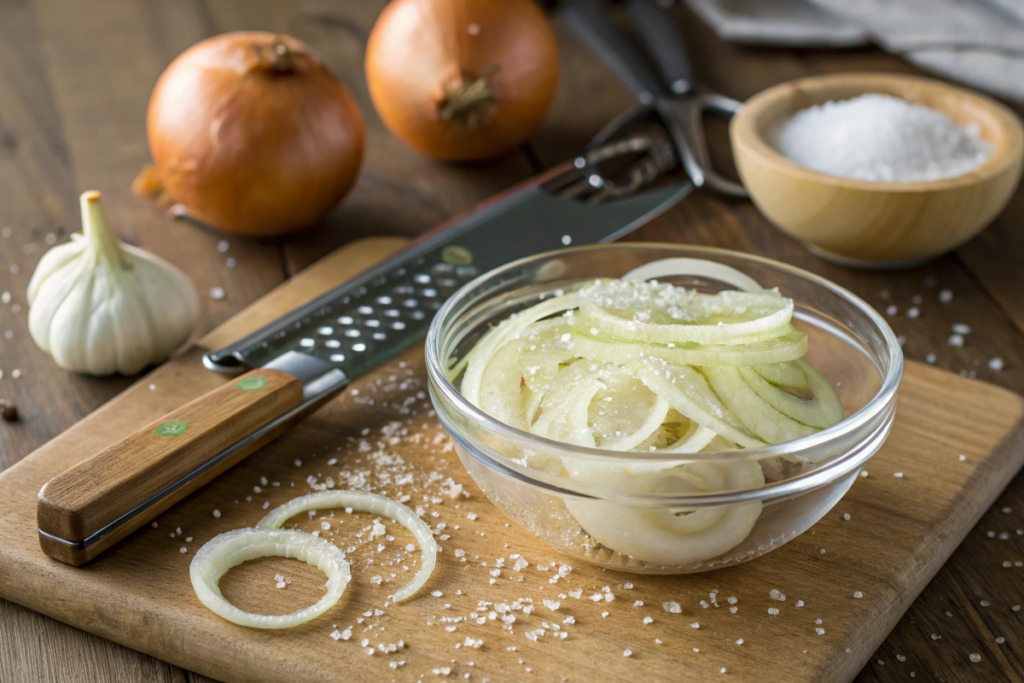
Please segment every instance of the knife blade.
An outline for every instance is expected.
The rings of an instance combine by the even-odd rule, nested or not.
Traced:
[[[248,372],[167,415],[53,478],[40,490],[37,511],[40,544],[45,554],[75,567],[84,564],[280,434],[348,386],[349,382],[423,337],[433,315],[447,297],[481,273],[525,256],[567,246],[614,240],[670,208],[694,188],[688,181],[623,196],[582,156],[513,189],[438,228],[393,257],[231,345],[207,354],[203,362],[209,369],[227,373]],[[602,203],[579,188],[609,189]]]

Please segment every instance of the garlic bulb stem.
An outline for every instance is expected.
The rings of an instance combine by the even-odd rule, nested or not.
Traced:
[[[106,259],[111,266],[124,266],[122,255],[121,244],[111,228],[100,200],[100,193],[96,191],[90,191],[82,194],[80,198],[80,202],[83,225],[83,235],[90,249],[98,255]]]

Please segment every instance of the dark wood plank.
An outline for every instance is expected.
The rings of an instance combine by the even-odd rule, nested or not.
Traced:
[[[0,395],[19,404],[20,421],[0,424],[0,460],[10,465],[130,385],[131,378],[90,378],[62,372],[30,341],[24,292],[37,261],[54,241],[64,241],[79,228],[78,193],[87,189],[101,189],[116,230],[125,241],[143,246],[180,266],[196,283],[207,310],[197,334],[220,322],[284,279],[278,247],[231,239],[227,255],[215,249],[222,236],[171,220],[155,207],[130,195],[131,179],[148,157],[143,117],[150,91],[161,70],[182,48],[207,35],[203,14],[184,4],[116,3],[81,5],[47,2],[0,3],[0,182],[6,195],[0,210],[0,240],[0,292],[11,291],[12,303],[0,309],[0,371]],[[17,649],[1,657],[0,678],[9,673],[19,680],[88,680],[90,671],[103,671],[110,680],[185,681],[185,674],[178,669],[68,627],[5,602],[0,607],[0,640]],[[212,286],[223,286],[229,296],[216,303],[207,295]],[[232,272],[224,262],[233,255],[241,267]]]
[[[72,683],[101,680],[113,683],[132,683],[143,681],[154,683],[206,683],[207,679],[190,674],[170,664],[71,627],[15,604],[0,600],[0,683],[25,683],[29,682]]]
[[[769,224],[750,203],[725,201],[703,193],[692,194],[681,205],[635,234],[631,239],[704,244],[763,254],[818,273],[854,291],[882,312],[894,305],[898,312],[886,318],[903,339],[906,357],[924,361],[933,357],[937,366],[1024,392],[1024,314],[1024,271],[1019,265],[1024,249],[1019,225],[1024,214],[1024,188],[994,225],[958,252],[912,270],[893,272],[856,271],[835,266],[814,256]],[[913,605],[857,679],[864,681],[907,680],[912,670],[917,677],[961,681],[1024,679],[1020,637],[1024,612],[1012,612],[1012,606],[1024,602],[1024,574],[1019,567],[1003,568],[1003,562],[1024,560],[1024,538],[1015,532],[1024,526],[1024,474],[1010,483],[1003,495]],[[920,72],[901,60],[872,49],[833,52],[743,48],[721,42],[693,14],[678,8],[675,17],[688,43],[698,82],[705,89],[743,99],[775,83],[815,73],[858,71]],[[601,64],[561,28],[564,80],[550,121],[532,142],[534,154],[548,166],[567,157],[616,114],[635,102]],[[954,323],[970,324],[972,331],[961,348],[947,343]],[[987,367],[990,358],[1002,358],[1006,368],[998,372]],[[939,291],[952,290],[953,300],[942,304]],[[973,652],[982,655],[979,664],[968,659]],[[727,151],[719,149],[718,159],[728,159]],[[1000,636],[1007,638],[1004,645],[994,642]],[[907,315],[916,306],[919,317]],[[1007,540],[1000,540],[998,534],[1008,532]]]

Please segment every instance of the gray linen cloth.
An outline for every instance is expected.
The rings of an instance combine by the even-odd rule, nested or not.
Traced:
[[[686,0],[687,4],[724,39],[749,44],[818,47],[846,47],[871,42],[927,70],[1009,99],[1024,103],[1024,0]]]

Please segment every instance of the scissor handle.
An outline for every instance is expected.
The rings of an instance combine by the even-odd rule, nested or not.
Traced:
[[[740,111],[742,103],[726,96],[715,94],[704,94],[691,98],[693,112],[687,117],[691,130],[687,137],[691,142],[693,153],[703,172],[704,178],[704,185],[722,194],[740,198],[748,198],[749,196],[744,186],[721,175],[714,169],[707,145],[707,141],[702,119],[704,113],[718,114],[730,118]]]

